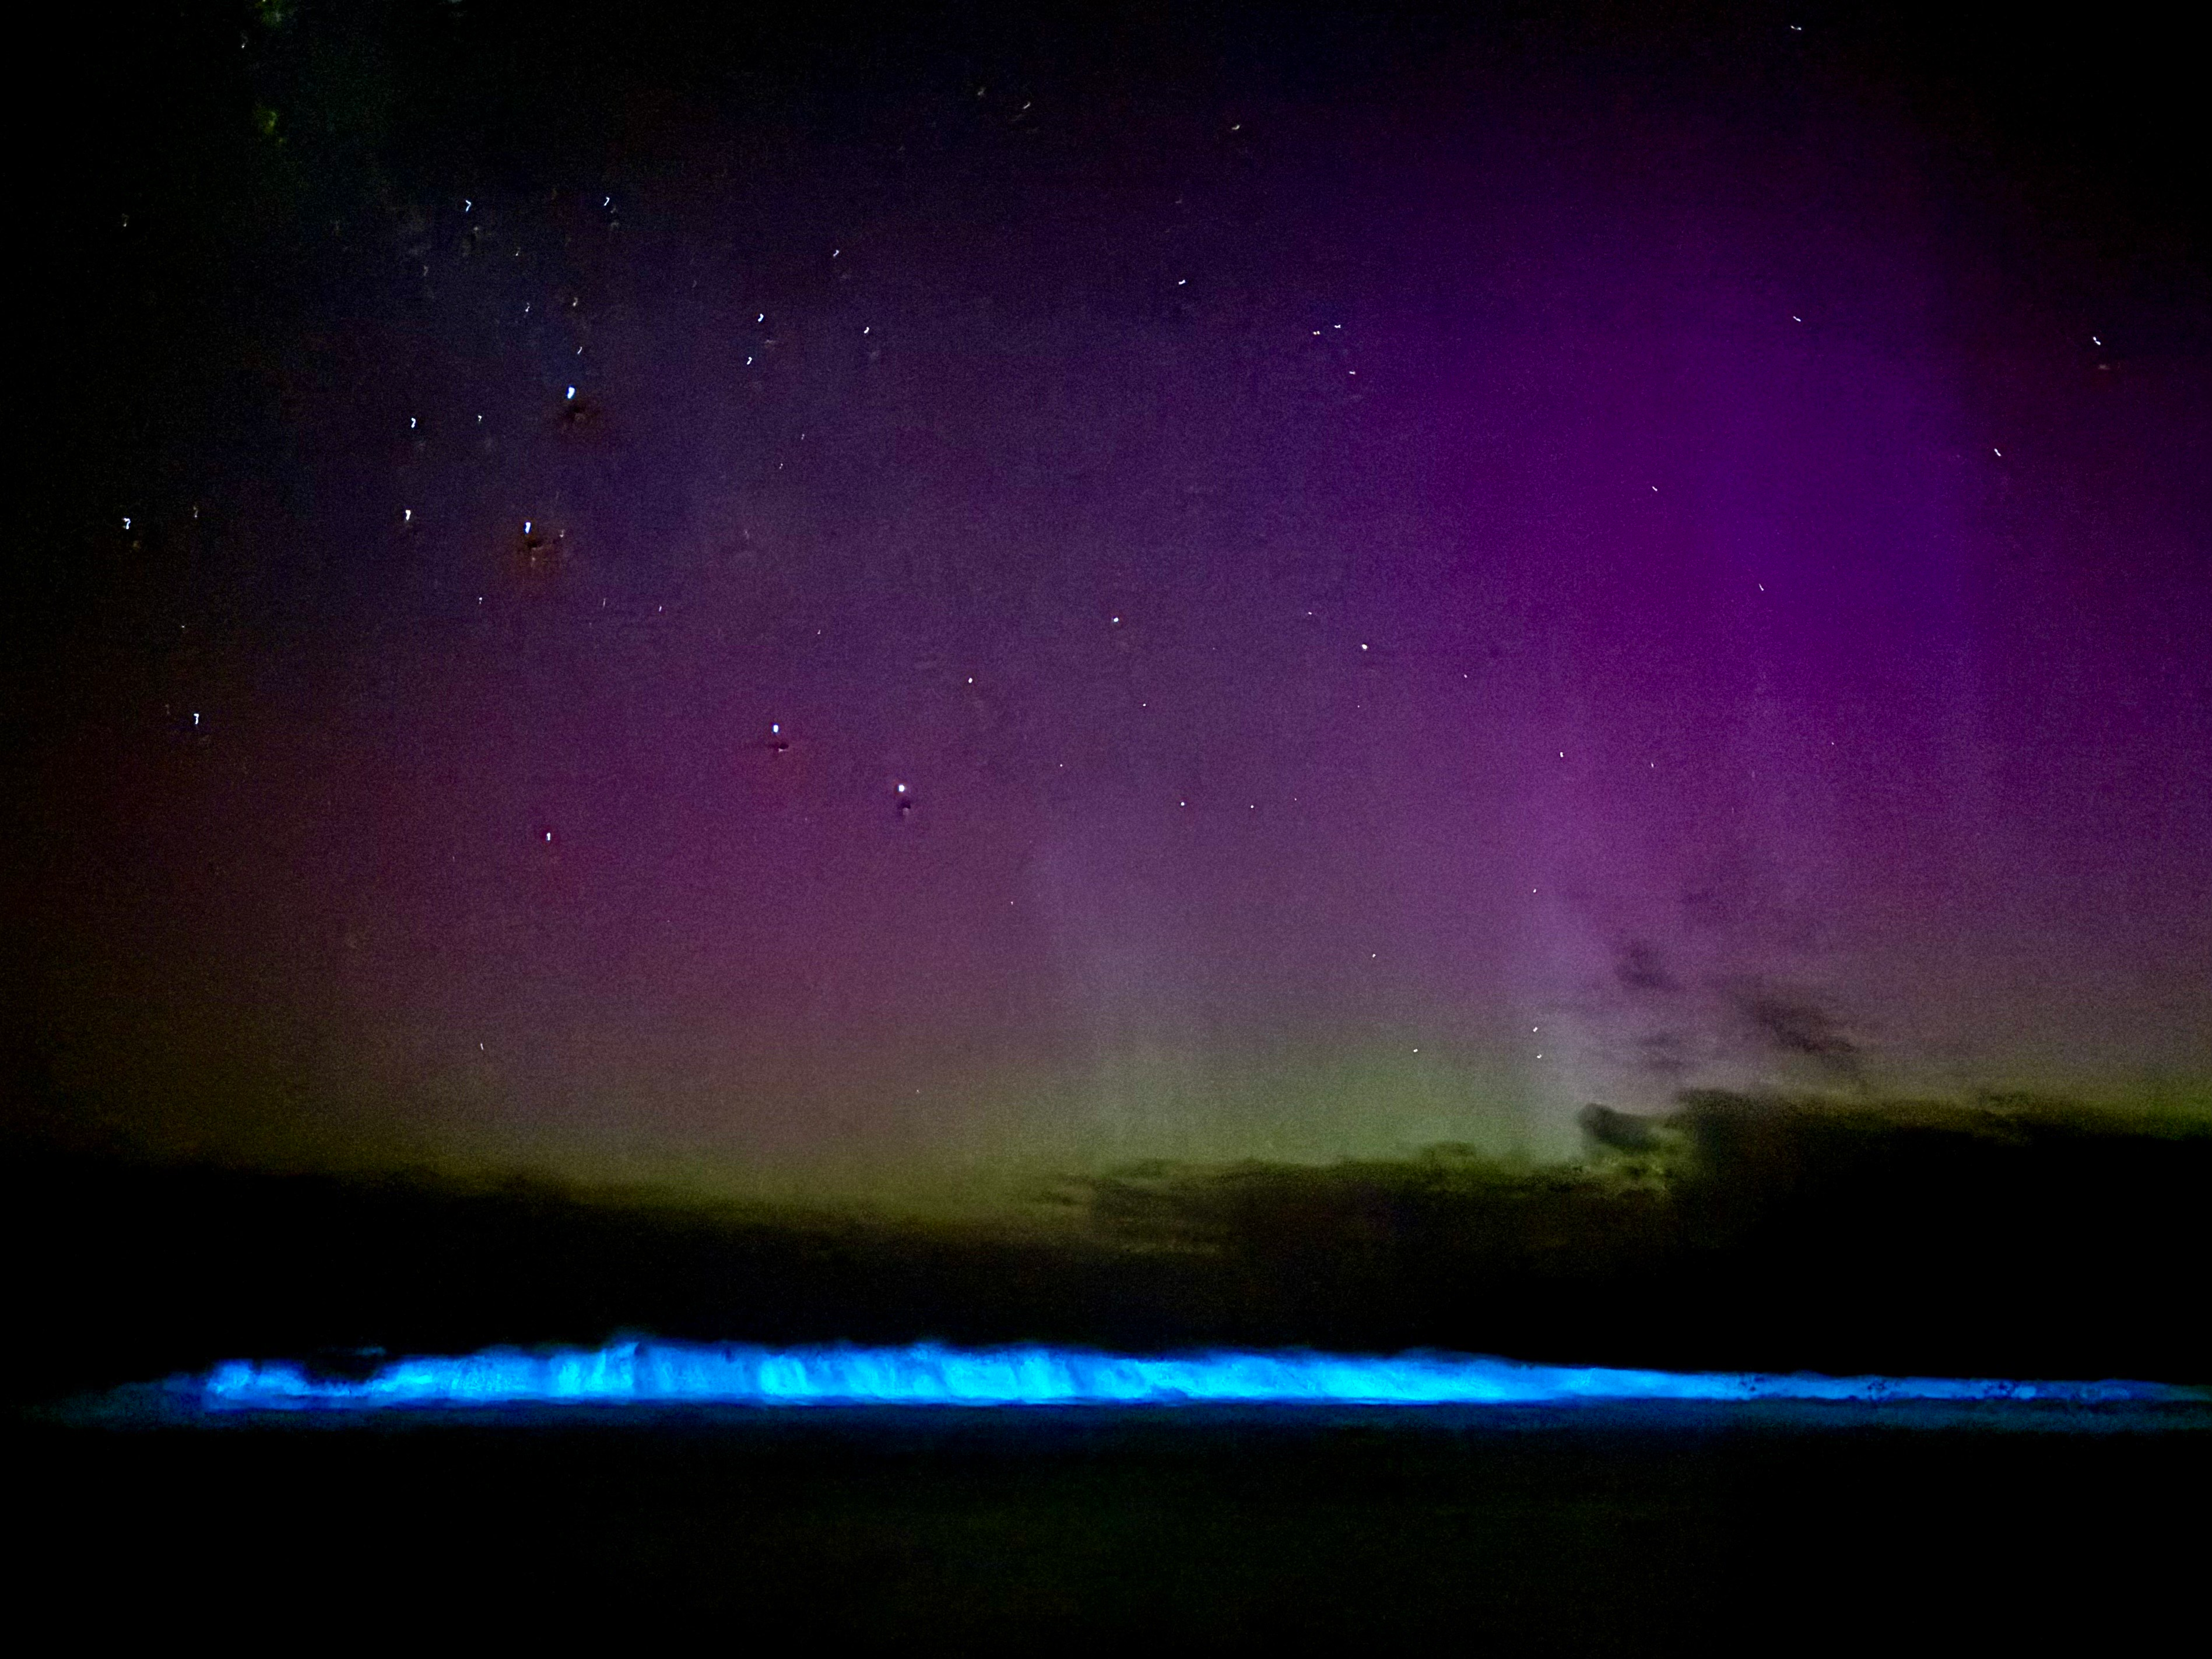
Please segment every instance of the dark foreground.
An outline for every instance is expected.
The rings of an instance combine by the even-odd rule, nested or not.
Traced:
[[[703,1614],[739,1650],[790,1640],[1048,1638],[1088,1649],[1112,1639],[1292,1646],[1423,1637],[1504,1651],[1655,1651],[1747,1642],[1824,1647],[1846,1632],[1887,1640],[2087,1639],[2106,1648],[2188,1608],[2212,1445],[2201,1411],[2025,1413],[1930,1413],[1650,1407],[1416,1413],[917,1412],[261,1419],[200,1429],[19,1425],[11,1431],[16,1512],[36,1518],[21,1583],[72,1611],[76,1629],[133,1623],[329,1638],[397,1623],[426,1634],[454,1618],[532,1626],[619,1621],[630,1632]]]
[[[85,1632],[120,1624],[316,1645],[384,1628],[414,1641],[455,1620],[575,1632],[612,1624],[627,1647],[662,1623],[708,1624],[718,1649],[839,1653],[858,1644],[1369,1649],[1418,1638],[1437,1651],[1591,1652],[1929,1647],[2130,1651],[2152,1631],[2197,1633],[2212,1429],[2198,1411],[1689,1407],[1484,1412],[756,1412],[336,1416],[69,1426],[46,1411],[57,1400],[238,1358],[290,1357],[351,1376],[392,1354],[468,1353],[496,1343],[596,1345],[624,1330],[706,1342],[1062,1342],[1137,1352],[1282,1344],[1373,1354],[1428,1346],[1577,1364],[2203,1382],[2202,1204],[2212,1152],[2202,1126],[2118,1126],[2077,1112],[1834,1111],[1713,1097],[1657,1125],[1594,1116],[1591,1169],[1515,1173],[1445,1152],[1392,1165],[1138,1171],[1076,1190],[1068,1226],[1043,1237],[756,1215],[521,1187],[499,1190],[160,1164],[47,1145],[0,1161],[0,1221],[14,1262],[5,1454],[18,1583]]]

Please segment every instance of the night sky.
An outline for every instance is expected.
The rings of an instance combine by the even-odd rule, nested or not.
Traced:
[[[1143,1160],[1385,1157],[1442,1141],[1557,1156],[1587,1102],[1652,1112],[1686,1088],[1776,1088],[1852,1100],[2029,1090],[2136,1106],[2206,1102],[2212,1073],[2212,430],[2203,179],[2174,45],[2124,21],[2087,41],[1833,5],[1376,14],[1285,9],[632,16],[636,8],[264,3],[106,13],[50,65],[53,114],[17,214],[19,515],[9,574],[7,1042],[48,1109],[134,1146],[332,1166],[410,1162],[809,1193],[992,1191],[1001,1179]]]

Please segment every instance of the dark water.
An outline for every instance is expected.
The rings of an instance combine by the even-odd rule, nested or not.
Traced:
[[[1198,1641],[1248,1648],[1413,1638],[1501,1651],[1650,1651],[1835,1638],[2118,1641],[2182,1607],[2201,1557],[2212,1421],[2199,1409],[1649,1406],[1469,1411],[720,1411],[394,1413],[374,1419],[239,1415],[214,1428],[17,1423],[9,1437],[16,1511],[37,1521],[15,1556],[34,1598],[66,1605],[84,1628],[150,1618],[163,1626],[340,1633],[393,1622],[420,1632],[464,1619],[515,1626],[714,1620],[720,1647],[819,1641]]]

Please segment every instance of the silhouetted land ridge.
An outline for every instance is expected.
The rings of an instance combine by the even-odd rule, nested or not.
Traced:
[[[5,1161],[19,1400],[173,1371],[238,1354],[311,1356],[334,1366],[374,1363],[374,1352],[461,1352],[495,1343],[595,1342],[627,1329],[704,1340],[1053,1340],[1146,1349],[1219,1344],[1296,1344],[1360,1351],[1437,1346],[1572,1362],[1692,1367],[2206,1379],[2199,1316],[2212,1129],[2191,1121],[2117,1117],[2057,1103],[1859,1106],[1706,1093],[1662,1120],[1587,1112],[1592,1156],[1580,1165],[1518,1170],[1448,1146],[1403,1162],[1136,1167],[1050,1194],[1073,1224],[1036,1233],[738,1214],[517,1185],[499,1190],[151,1163],[20,1142]]]

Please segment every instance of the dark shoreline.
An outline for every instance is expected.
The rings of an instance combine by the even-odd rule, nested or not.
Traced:
[[[1556,1363],[1695,1370],[2200,1382],[2212,1379],[2203,1334],[2185,1314],[2200,1294],[2212,1133],[2048,1108],[2033,1112],[1856,1109],[1713,1095],[1657,1124],[1593,1121],[1594,1161],[1583,1168],[1516,1172],[1446,1147],[1404,1164],[1137,1170],[1087,1188],[1064,1231],[1022,1237],[990,1230],[746,1216],[520,1185],[501,1191],[173,1164],[19,1143],[0,1165],[17,1284],[8,1393],[19,1406],[200,1370],[223,1358],[289,1357],[346,1373],[373,1368],[385,1354],[468,1352],[500,1344],[596,1346],[626,1332],[696,1341],[1055,1343],[1131,1352],[1285,1346],[1376,1354],[1428,1347]]]

